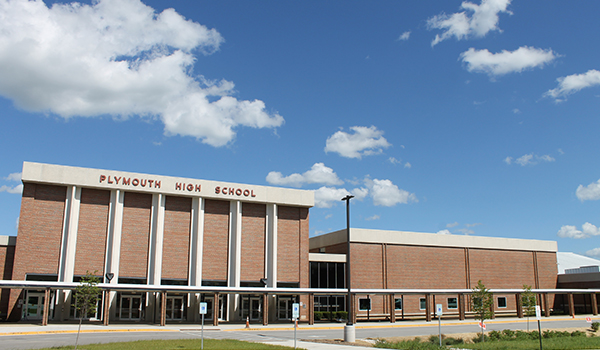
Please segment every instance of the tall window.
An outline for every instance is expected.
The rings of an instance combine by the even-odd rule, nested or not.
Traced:
[[[420,298],[420,310],[425,310],[426,308],[426,298]]]
[[[402,310],[402,298],[395,298],[395,310]]]

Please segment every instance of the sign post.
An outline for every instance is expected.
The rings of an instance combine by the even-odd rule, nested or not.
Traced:
[[[541,310],[539,305],[536,305],[536,316],[538,325],[539,337],[540,346],[540,350],[542,350],[542,340],[541,323],[540,325],[541,317]]]
[[[207,312],[207,303],[205,302],[201,302],[199,311],[202,316],[202,320],[201,337],[201,349],[203,349],[203,342],[204,338],[203,334],[204,326],[204,321],[205,315]]]
[[[297,320],[299,319],[300,313],[300,304],[298,303],[293,303],[292,308],[292,318],[294,322],[294,349],[296,349],[296,342]]]
[[[436,315],[438,319],[438,323],[439,339],[439,345],[441,348],[442,344],[441,325],[441,317],[443,313],[443,311],[442,304],[436,304]]]

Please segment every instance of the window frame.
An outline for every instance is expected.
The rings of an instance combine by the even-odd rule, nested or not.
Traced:
[[[507,298],[504,296],[500,296],[498,297],[497,298],[497,307],[500,309],[507,308],[508,304],[507,306]],[[503,299],[504,301],[504,306],[500,306],[500,299]]]
[[[371,298],[367,297],[365,298],[359,298],[358,301],[358,311],[371,311],[372,307]],[[361,302],[365,301],[366,299],[368,302],[368,309],[362,307]]]
[[[403,298],[395,298],[394,301],[395,308],[393,309],[396,311],[402,311],[403,305]],[[398,301],[400,304],[400,308],[398,308]]]
[[[419,310],[426,310],[427,306],[427,303],[426,298],[420,298],[419,301]]]
[[[458,308],[458,298],[456,297],[448,297],[447,300],[447,309],[450,310],[457,310]],[[454,299],[453,306],[451,306],[451,299]]]

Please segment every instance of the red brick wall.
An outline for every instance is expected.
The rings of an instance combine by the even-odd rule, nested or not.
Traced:
[[[88,270],[91,274],[97,271],[96,275],[103,275],[104,269],[108,221],[110,197],[110,191],[83,188],[81,194],[80,208],[75,260],[74,275],[85,275]]]
[[[189,267],[189,248],[192,202],[191,198],[167,196],[165,206],[164,232],[163,247],[162,274],[163,279],[187,279]]]
[[[539,281],[539,288],[544,289],[550,289],[557,288],[557,278],[558,270],[557,265],[556,254],[547,252],[536,252]]]
[[[351,243],[351,288],[385,288],[384,283],[384,270],[382,244],[355,243]]]
[[[26,273],[57,274],[59,262],[66,195],[66,187],[34,184],[25,184],[22,197],[21,212],[16,250],[16,259],[14,279],[24,279]]]
[[[450,288],[455,289],[466,288],[465,281],[465,265],[464,248],[431,247],[415,246],[387,245],[387,288],[401,289],[406,288]]]
[[[8,280],[12,279],[13,266],[14,262],[14,258],[15,246],[0,246],[0,272],[3,280]],[[8,315],[8,310],[10,294],[10,289],[0,289],[0,315]]]
[[[277,243],[278,247],[277,252],[277,270],[278,282],[299,282],[300,278],[299,264],[300,258],[300,208],[278,206],[278,233]]]
[[[478,249],[469,248],[470,281],[472,285],[468,288],[474,288],[480,279],[487,288],[515,288],[520,289],[525,284],[535,287],[535,279],[533,259],[533,253],[526,251],[492,250]]]
[[[52,274],[58,274],[58,265],[60,257],[60,251],[66,194],[66,187],[25,183],[23,190],[17,244],[15,250],[15,260],[12,278],[16,280],[24,280],[27,273]],[[20,319],[21,309],[14,307],[21,292],[19,289],[12,289],[9,305],[10,319],[15,320]]]
[[[149,247],[150,225],[152,201],[152,195],[132,192],[126,192],[124,197],[123,220],[121,243],[119,277],[128,277],[147,278],[148,253]]]
[[[241,281],[258,281],[264,277],[265,265],[265,235],[266,213],[266,205],[262,204],[246,203],[242,203],[242,225],[241,248]]]
[[[203,280],[216,280],[225,281],[227,278],[228,256],[229,217],[230,203],[231,202],[205,199],[205,203],[203,251],[203,267],[202,276]]]

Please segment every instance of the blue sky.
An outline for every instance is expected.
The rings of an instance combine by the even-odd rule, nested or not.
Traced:
[[[600,168],[599,155],[600,53],[595,44],[600,41],[600,2],[492,0],[454,1],[154,1],[115,0],[74,3],[0,0],[0,146],[3,150],[0,165],[0,234],[16,235],[20,204],[20,173],[23,161],[29,161],[315,190],[317,206],[311,210],[310,236],[345,228],[345,208],[340,198],[352,192],[351,224],[355,227],[452,234],[556,240],[560,250],[600,257]]]

